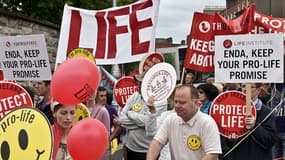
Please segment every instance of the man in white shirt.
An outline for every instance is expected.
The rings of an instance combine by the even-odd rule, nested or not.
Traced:
[[[172,159],[177,160],[217,160],[220,153],[222,153],[218,128],[214,120],[210,116],[199,111],[197,106],[198,98],[198,90],[188,85],[182,85],[175,88],[174,101],[174,106],[176,113],[168,117],[159,129],[156,134],[150,145],[147,155],[147,160],[155,160],[158,156],[163,146],[169,141],[169,145]]]

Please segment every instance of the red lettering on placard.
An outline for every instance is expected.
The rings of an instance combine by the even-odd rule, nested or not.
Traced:
[[[96,48],[95,59],[98,58],[104,58],[105,54],[106,38],[107,26],[106,22],[104,18],[105,14],[105,12],[97,12],[95,16],[96,20],[97,20],[98,32],[99,33],[101,34],[97,34],[97,44]]]
[[[190,49],[206,53],[210,52],[214,52],[214,41],[206,41],[198,39],[192,38],[194,39],[188,40],[191,41],[189,48]]]
[[[79,44],[80,37],[80,33],[81,29],[82,21],[80,14],[80,12],[76,10],[72,10],[71,15],[70,29],[69,34],[68,44],[67,53],[71,52],[73,49],[78,48]]]
[[[139,29],[140,30],[144,28],[150,27],[152,26],[152,22],[151,18],[146,19],[141,21],[138,21],[137,14],[137,10],[139,10],[147,8],[152,6],[153,5],[152,1],[148,1],[141,3],[137,4],[132,7],[132,13],[130,16],[130,26],[132,33],[132,55],[134,55],[146,52],[148,51],[150,43],[150,41],[147,41],[140,43]]]
[[[93,49],[97,48],[94,54],[95,59],[102,59],[107,58],[109,59],[116,58],[117,54],[118,46],[117,42],[120,34],[127,34],[123,36],[129,36],[131,44],[131,55],[136,55],[145,53],[149,51],[150,44],[150,40],[142,42],[140,40],[140,35],[142,30],[149,27],[153,27],[153,23],[151,18],[139,19],[138,11],[153,7],[153,2],[150,0],[143,2],[121,8],[115,10],[105,11],[100,11],[96,12],[94,16],[94,20],[97,26],[96,48],[92,48],[92,46],[81,46],[80,42],[81,38],[82,22],[83,20],[79,10],[72,10],[71,13],[69,35],[68,39],[67,54],[74,49],[79,47],[87,49],[93,53]],[[118,20],[117,18],[123,16],[129,17],[129,21],[124,24],[118,24]],[[89,35],[94,37],[95,35]]]
[[[116,40],[116,36],[117,34],[128,33],[128,28],[126,25],[118,26],[117,27],[117,22],[115,18],[116,16],[120,16],[129,14],[129,7],[125,7],[114,11],[110,11],[107,16],[107,18],[109,22],[109,27],[108,44],[108,58],[114,58],[116,57],[117,45]]]
[[[18,95],[11,96],[1,99],[0,100],[0,112],[1,112],[12,109],[13,108],[15,108],[21,106],[26,105],[28,104],[28,100],[26,98],[27,94],[25,93],[21,93]]]

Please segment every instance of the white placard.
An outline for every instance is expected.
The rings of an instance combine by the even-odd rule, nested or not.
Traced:
[[[2,68],[4,73],[5,80],[51,80],[51,72],[49,60],[45,40],[43,33],[38,35],[30,35],[16,36],[0,37],[0,51],[1,55],[0,59]]]
[[[215,36],[215,54],[214,58],[215,68],[215,81],[225,83],[256,83],[260,82],[275,83],[283,83],[283,70],[284,62],[283,55],[284,51],[283,44],[283,34],[280,33],[276,34],[235,35],[219,36]]]
[[[141,92],[144,99],[146,101],[152,96],[156,99],[155,104],[155,105],[159,105],[164,103],[172,93],[176,85],[177,75],[176,77],[176,72],[173,66],[170,64],[164,62],[153,65],[147,72],[146,72],[141,85]]]

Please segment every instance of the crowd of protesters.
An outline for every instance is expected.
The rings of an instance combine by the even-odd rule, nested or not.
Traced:
[[[122,110],[118,107],[107,104],[108,93],[104,87],[99,87],[98,90],[90,100],[85,103],[91,113],[91,117],[100,120],[107,128],[110,138],[110,142],[106,151],[101,159],[115,159],[110,153],[111,140],[118,138],[120,134],[123,136],[122,142],[124,153],[117,157],[118,160],[123,160],[141,159],[154,160],[158,159],[163,160],[180,159],[178,160],[190,159],[197,160],[203,159],[238,160],[242,159],[261,160],[280,160],[285,159],[285,115],[284,110],[285,104],[284,100],[285,90],[285,84],[255,83],[251,83],[251,99],[254,104],[256,111],[256,118],[248,116],[245,117],[245,122],[250,132],[244,136],[228,138],[220,135],[216,124],[209,114],[209,110],[213,101],[220,93],[232,90],[234,90],[246,93],[245,84],[233,83],[222,84],[214,82],[214,78],[210,76],[206,82],[195,84],[195,75],[187,72],[185,82],[177,85],[172,95],[168,100],[167,105],[161,106],[154,106],[155,99],[151,98],[147,101],[143,99],[140,91],[144,88],[140,88],[143,79],[143,75],[137,75],[134,78],[138,84],[139,90],[128,99],[125,106]],[[66,135],[72,126],[61,126],[60,118],[64,116],[58,111],[67,109],[64,105],[58,104],[52,105],[52,101],[50,93],[50,81],[38,81],[35,88],[28,88],[24,86],[29,92],[35,101],[35,106],[46,115],[50,123],[53,124],[54,140],[55,138],[53,159],[58,160],[71,159],[66,148]],[[70,107],[66,117],[71,121],[74,116],[75,107]],[[118,128],[120,132],[113,134]]]

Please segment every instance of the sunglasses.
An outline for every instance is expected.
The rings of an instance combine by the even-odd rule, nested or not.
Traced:
[[[206,92],[203,91],[199,91],[200,94],[204,94]]]

